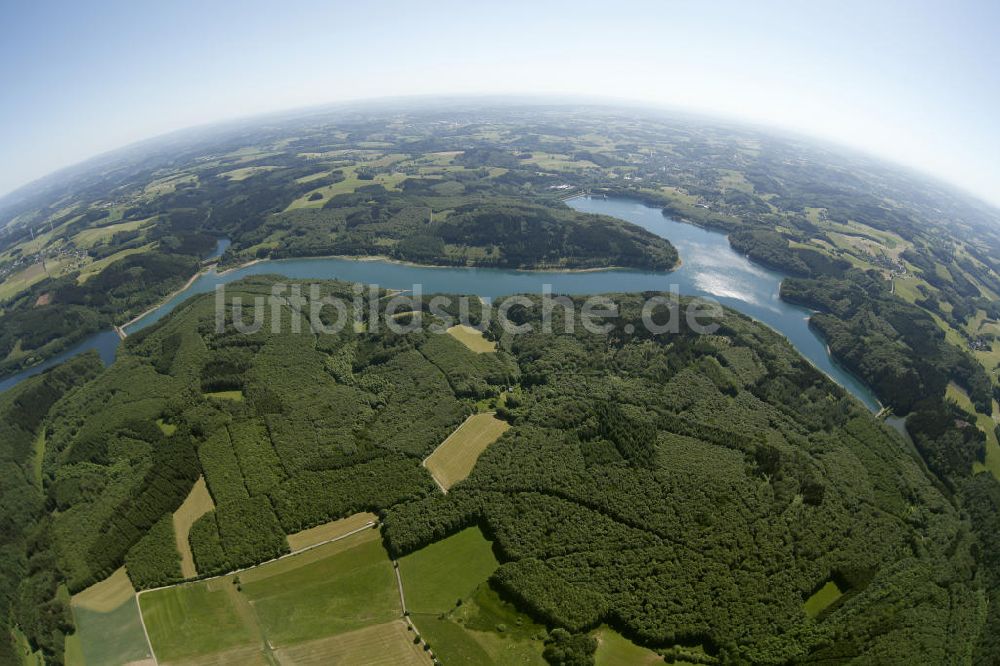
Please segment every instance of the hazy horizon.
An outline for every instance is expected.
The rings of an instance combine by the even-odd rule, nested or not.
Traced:
[[[51,173],[113,150],[179,130],[319,107],[392,98],[491,97],[585,98],[596,104],[641,106],[789,132],[840,145],[935,177],[1000,207],[1000,125],[993,117],[1000,101],[1000,49],[989,34],[1000,18],[1000,8],[986,2],[940,3],[824,3],[803,7],[786,3],[630,4],[610,13],[603,3],[549,3],[544,7],[515,3],[500,12],[448,2],[427,9],[390,2],[369,9],[307,2],[279,7],[264,3],[242,3],[238,12],[186,2],[156,8],[109,2],[93,7],[7,7],[5,24],[16,28],[0,46],[0,81],[12,101],[0,111],[0,198]]]

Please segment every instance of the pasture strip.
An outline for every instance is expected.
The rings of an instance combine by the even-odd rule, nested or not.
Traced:
[[[215,508],[214,503],[208,490],[203,476],[200,476],[194,485],[188,496],[177,510],[173,514],[173,520],[177,549],[181,557],[181,571],[184,578],[193,578],[197,576],[197,572],[188,538],[191,527],[198,518]]]
[[[289,546],[292,552],[297,552],[305,548],[318,545],[343,536],[350,532],[373,525],[378,520],[376,515],[366,512],[361,512],[344,518],[319,525],[287,536]]]

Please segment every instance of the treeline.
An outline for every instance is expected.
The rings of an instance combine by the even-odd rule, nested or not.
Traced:
[[[784,235],[766,228],[740,228],[729,234],[729,242],[732,247],[757,262],[795,276],[840,276],[852,266],[848,261],[831,257],[819,251],[801,247],[793,247]]]
[[[202,471],[190,435],[184,430],[166,438],[154,423],[132,423],[127,434],[128,439],[148,442],[151,446],[151,466],[142,481],[118,507],[102,527],[100,533],[87,554],[91,577],[71,581],[71,591],[76,592],[107,577],[125,561],[126,554],[163,518],[178,508],[187,496]],[[140,581],[137,577],[132,581],[138,585]]]
[[[446,196],[413,185],[415,178],[402,182],[403,192],[392,192],[377,184],[361,186],[354,192],[331,197],[321,210],[292,210],[270,217],[265,224],[245,237],[240,246],[253,246],[275,233],[283,233],[286,241],[265,251],[272,258],[337,254],[350,255],[385,254],[400,260],[439,265],[469,265],[514,268],[593,268],[619,266],[668,271],[677,264],[678,255],[669,241],[619,219],[576,212],[562,203],[508,198],[496,193],[487,201],[465,194]],[[435,188],[442,184],[436,180],[429,183]]]
[[[690,331],[653,336],[638,326],[627,334],[623,324],[606,336],[532,333],[508,341],[526,379],[498,413],[514,427],[481,456],[470,477],[447,494],[395,506],[386,512],[383,532],[390,554],[405,554],[475,523],[484,527],[503,563],[493,578],[499,589],[542,622],[578,633],[608,622],[637,642],[660,648],[700,645],[719,663],[779,663],[833,658],[878,661],[887,655],[913,654],[934,661],[951,653],[947,641],[910,642],[909,622],[918,620],[929,636],[948,630],[955,617],[973,618],[972,541],[955,509],[907,453],[898,438],[794,352],[782,338],[729,311],[715,336],[699,336]],[[845,588],[845,596],[818,620],[806,619],[802,602],[833,576]],[[639,302],[622,296],[622,323],[638,320]],[[973,621],[955,640],[972,642],[979,628]],[[939,585],[951,591],[953,601],[925,596]],[[910,619],[893,617],[900,602],[912,606]],[[927,566],[943,574],[936,582],[919,572]],[[538,307],[521,314],[536,324]],[[911,546],[918,533],[925,539],[916,553]]]
[[[183,579],[180,564],[181,560],[177,548],[172,514],[164,514],[149,530],[125,555],[124,562],[133,585],[137,589],[147,589],[176,583]]]
[[[52,356],[90,335],[113,324],[121,324],[178,288],[199,269],[199,258],[191,255],[146,252],[121,258],[82,283],[78,283],[75,275],[42,281],[16,298],[0,315],[0,356],[7,357],[16,348],[21,352],[0,363],[0,376],[33,364]]]
[[[982,366],[966,352],[946,341],[943,331],[926,311],[903,300],[889,291],[889,286],[876,274],[864,273],[854,270],[841,279],[808,280],[804,279],[787,279],[781,284],[782,299],[818,310],[809,322],[824,336],[834,357],[871,386],[880,400],[901,415],[909,413],[919,401],[928,398],[942,398],[948,382],[953,380],[966,389],[978,410],[990,414],[991,383]]]
[[[36,442],[44,440],[44,422],[52,406],[66,394],[90,380],[102,370],[102,364],[94,352],[71,360],[0,394],[0,506],[4,507],[0,515],[0,663],[21,663],[13,642],[12,631],[15,626],[23,632],[33,650],[40,650],[49,663],[63,664],[63,637],[74,629],[67,602],[57,594],[62,578],[57,561],[57,551],[51,534],[52,522],[46,514],[46,498],[35,474],[34,459]]]

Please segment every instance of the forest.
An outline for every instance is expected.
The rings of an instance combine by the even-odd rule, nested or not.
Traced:
[[[975,523],[952,503],[953,492],[964,501],[998,502],[993,486],[967,474],[945,488],[906,448],[898,435],[800,357],[782,337],[729,309],[714,336],[688,330],[654,335],[636,326],[644,299],[636,295],[611,295],[622,313],[609,333],[565,332],[559,320],[546,332],[512,335],[495,322],[484,333],[500,345],[496,353],[475,354],[449,335],[431,332],[432,315],[414,333],[367,332],[365,326],[349,327],[334,335],[263,328],[250,336],[216,328],[211,296],[191,298],[170,317],[127,338],[116,363],[95,378],[92,358],[73,374],[86,384],[42,402],[17,455],[27,460],[35,430],[46,431],[37,507],[29,522],[45,529],[49,579],[15,585],[16,595],[33,594],[45,603],[12,606],[12,621],[22,628],[41,624],[34,609],[55,603],[58,584],[77,592],[124,564],[138,589],[167,584],[180,577],[169,517],[201,474],[217,507],[197,520],[189,537],[199,576],[228,571],[288,552],[287,534],[362,510],[378,513],[389,552],[398,557],[475,524],[485,530],[501,563],[489,584],[551,630],[545,651],[550,660],[593,659],[587,631],[607,623],[635,642],[661,651],[700,645],[710,663],[831,663],[849,659],[874,662],[907,655],[936,662],[958,652],[988,664],[995,652],[976,594],[994,595],[1000,575],[975,575],[994,537],[986,523]],[[485,400],[512,427],[481,456],[470,477],[442,495],[420,461]],[[804,600],[832,579],[845,594],[815,618],[803,612]],[[57,664],[62,634],[72,630],[64,615],[46,634],[24,631]],[[269,294],[271,277],[234,282],[233,295]],[[224,385],[244,396],[242,401],[213,399],[210,390]],[[351,285],[330,281],[322,289],[347,298]],[[540,306],[518,315],[535,321]]]
[[[884,405],[905,420],[906,440],[879,423],[774,335],[731,311],[719,336],[650,336],[625,329],[626,316],[605,336],[541,334],[513,338],[494,326],[485,332],[500,351],[477,356],[449,336],[347,330],[335,336],[218,333],[203,298],[185,303],[172,317],[129,337],[106,372],[91,355],[0,394],[4,521],[1,601],[30,644],[59,664],[63,636],[73,628],[60,592],[78,592],[126,562],[137,588],[170,583],[180,576],[168,517],[202,474],[217,507],[193,526],[190,542],[200,574],[221,572],[287,552],[285,534],[360,510],[381,514],[386,547],[399,556],[475,523],[489,533],[502,564],[490,584],[552,629],[546,649],[551,660],[591,658],[584,631],[607,622],[632,640],[667,652],[674,644],[703,646],[717,663],[884,662],[899,653],[985,664],[997,661],[1000,593],[996,515],[1000,485],[981,469],[990,435],[945,392],[953,383],[987,419],[999,394],[994,346],[1000,343],[1000,215],[950,188],[860,157],[753,130],[675,118],[513,107],[456,111],[377,109],[365,114],[323,114],[156,143],[84,165],[0,203],[0,377],[48,358],[95,331],[127,321],[190,279],[220,237],[233,241],[219,262],[224,268],[255,259],[326,255],[381,256],[418,263],[516,268],[633,268],[666,272],[683,260],[670,243],[617,219],[576,213],[560,200],[579,193],[631,197],[663,208],[663,215],[728,232],[732,248],[787,275],[780,297],[815,311],[810,320],[836,359],[870,386]],[[471,477],[443,497],[419,461],[470,413],[490,407],[513,426],[480,460]],[[832,580],[846,594],[815,618],[802,615],[802,600]],[[240,283],[245,296],[268,293],[266,278]],[[636,318],[634,297],[622,297],[628,316]],[[242,400],[212,398],[222,390]]]

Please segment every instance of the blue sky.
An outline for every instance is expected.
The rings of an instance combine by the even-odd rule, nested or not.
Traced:
[[[1000,2],[855,1],[755,2],[503,2],[484,6],[470,2],[210,2],[29,2],[0,0],[0,193],[98,153],[176,128],[300,106],[383,96],[468,93],[546,93],[606,96],[729,116],[827,138],[932,173],[1000,205]]]

